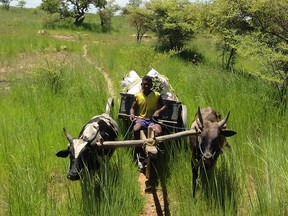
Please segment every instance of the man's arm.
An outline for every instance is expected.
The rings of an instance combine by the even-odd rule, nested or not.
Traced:
[[[135,111],[137,108],[137,103],[135,98],[135,96],[131,106],[130,111],[130,120],[133,121],[135,120]]]
[[[161,96],[159,98],[158,104],[160,108],[155,111],[153,115],[153,117],[159,117],[160,113],[164,111],[166,108],[167,110],[167,105],[165,104]]]

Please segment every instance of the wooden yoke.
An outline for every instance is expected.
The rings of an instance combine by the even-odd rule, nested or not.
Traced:
[[[145,152],[147,156],[148,157],[155,158],[157,157],[157,153],[158,151],[156,147],[156,143],[155,134],[152,128],[150,127],[149,126],[147,131],[148,137],[148,139],[153,139],[153,140],[150,144],[148,141],[145,145]]]
[[[147,158],[146,159],[146,163],[147,163],[145,175],[148,182],[150,181],[150,176],[151,162],[151,158],[155,158],[157,157],[157,153],[158,151],[156,147],[156,143],[155,134],[152,128],[150,127],[149,126],[147,131],[148,139],[153,139],[152,143],[146,142],[144,146],[144,150],[146,154]],[[141,130],[140,133],[140,139],[143,140],[147,140],[147,139],[145,135],[143,130]]]

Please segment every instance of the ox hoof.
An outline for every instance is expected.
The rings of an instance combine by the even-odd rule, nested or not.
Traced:
[[[155,188],[151,186],[146,186],[145,191],[145,193],[153,193],[154,190],[155,192]]]
[[[155,188],[152,184],[151,186],[151,182],[150,184],[147,180],[145,184],[146,185],[145,189],[145,193],[153,193],[155,190]]]

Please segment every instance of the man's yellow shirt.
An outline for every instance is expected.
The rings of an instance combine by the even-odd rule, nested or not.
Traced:
[[[135,98],[139,109],[139,118],[152,118],[152,116],[157,109],[160,95],[160,93],[152,91],[148,96],[146,96],[141,92],[135,94]]]

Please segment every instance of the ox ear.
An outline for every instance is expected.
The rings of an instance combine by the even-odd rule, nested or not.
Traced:
[[[230,137],[235,135],[236,133],[237,135],[237,132],[230,130],[221,130],[221,135],[222,135],[226,137]]]
[[[62,150],[57,153],[56,154],[57,158],[58,157],[66,158],[69,154],[69,152],[70,154],[69,149],[64,149],[66,150]]]

